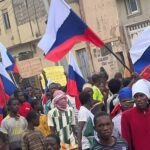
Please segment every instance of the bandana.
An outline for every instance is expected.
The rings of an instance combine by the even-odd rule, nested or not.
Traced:
[[[52,104],[54,108],[57,108],[62,111],[65,111],[67,107],[67,98],[66,94],[62,91],[60,90],[56,90],[53,95],[53,97]]]

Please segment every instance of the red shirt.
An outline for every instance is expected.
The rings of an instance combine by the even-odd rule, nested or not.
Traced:
[[[125,111],[122,115],[121,126],[122,130],[122,134],[123,138],[125,138],[128,142],[128,143],[132,150],[150,150],[150,108],[149,106],[145,112],[139,111],[136,107],[131,109],[127,111]]]
[[[31,103],[25,102],[24,103],[20,105],[19,110],[19,114],[24,117],[26,117],[29,111],[33,109],[32,108],[30,104]]]

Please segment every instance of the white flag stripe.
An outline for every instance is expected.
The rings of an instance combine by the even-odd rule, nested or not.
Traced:
[[[70,12],[70,8],[66,3],[64,0],[51,0],[51,5],[49,11],[48,17],[48,21],[45,34],[44,35],[38,45],[38,47],[42,49],[43,50],[45,54],[47,54],[49,50],[50,50],[54,43],[56,39],[57,33],[57,32],[68,16],[69,16]]]
[[[6,68],[12,65],[12,63],[7,54],[7,50],[5,46],[1,43],[0,44],[0,50],[2,61],[3,66]]]
[[[7,72],[2,64],[0,62],[0,74],[6,78],[11,82],[14,84],[11,78],[10,77],[10,76]]]
[[[72,66],[74,71],[83,78],[83,76],[80,70],[80,68],[79,68],[77,63],[72,53],[73,52],[69,52],[69,65],[71,65]]]
[[[145,51],[150,45],[150,27],[146,27],[148,28],[145,28],[143,32],[139,33],[138,37],[132,46],[130,52],[131,59],[133,64],[134,64],[138,61],[136,60],[139,60]]]

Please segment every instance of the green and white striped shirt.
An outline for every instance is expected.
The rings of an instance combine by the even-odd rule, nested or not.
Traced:
[[[59,136],[62,143],[67,144],[76,144],[76,143],[73,133],[71,126],[71,125],[75,125],[75,116],[74,111],[72,107],[67,107],[66,111],[61,111],[56,108],[55,108],[50,111],[49,110],[48,117],[48,126],[54,127],[55,128],[57,133]]]

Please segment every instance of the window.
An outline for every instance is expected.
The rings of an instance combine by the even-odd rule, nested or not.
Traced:
[[[3,10],[2,13],[4,23],[6,30],[10,29],[11,27],[9,17],[7,10]]]
[[[137,0],[125,0],[126,6],[127,7],[127,11],[128,15],[132,15],[140,12],[139,3],[139,1]]]
[[[25,60],[33,58],[33,52],[31,51],[27,51],[25,52],[20,52],[18,55],[19,62],[20,61]]]

